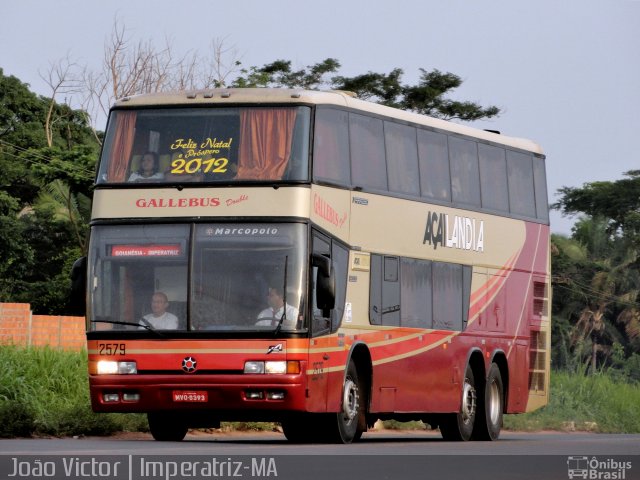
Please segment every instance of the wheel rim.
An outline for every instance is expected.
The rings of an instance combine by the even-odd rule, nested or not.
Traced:
[[[358,388],[355,382],[351,378],[347,378],[345,382],[343,396],[343,411],[346,422],[350,424],[357,415],[359,406],[359,397]]]
[[[490,422],[494,425],[498,423],[501,411],[500,392],[497,382],[493,381],[489,387],[488,410]]]
[[[469,383],[465,380],[463,392],[462,407],[462,419],[465,425],[467,425],[472,422],[475,415],[476,409],[476,392],[474,387]]]

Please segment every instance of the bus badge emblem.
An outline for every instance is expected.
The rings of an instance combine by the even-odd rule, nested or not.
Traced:
[[[193,373],[196,370],[197,366],[197,362],[195,358],[189,356],[189,357],[184,358],[182,361],[182,368],[185,372],[189,373]]]
[[[275,352],[282,352],[283,348],[282,344],[279,344],[275,345],[269,346],[267,353],[268,354]]]

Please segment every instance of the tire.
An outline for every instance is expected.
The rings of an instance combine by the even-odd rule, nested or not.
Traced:
[[[446,414],[442,415],[440,419],[439,425],[441,433],[444,439],[448,441],[466,441],[471,440],[476,419],[477,407],[477,397],[473,372],[469,364],[466,369],[462,392],[461,407],[459,413]]]
[[[475,428],[473,434],[473,438],[478,440],[493,441],[498,439],[499,437],[503,419],[504,397],[504,392],[503,383],[499,367],[494,363],[491,364],[487,378],[483,394],[479,403]]]
[[[339,443],[348,444],[353,442],[359,440],[366,427],[366,396],[362,383],[358,377],[358,372],[353,361],[350,361],[344,380],[342,394],[341,411],[335,414],[330,414],[328,421],[322,429],[324,431],[322,435],[326,440],[332,443]]]
[[[309,414],[303,414],[299,415],[295,415],[282,420],[281,424],[283,432],[288,441],[294,443],[309,443],[322,440],[318,431],[319,422],[318,422],[316,417],[319,415]]]
[[[182,441],[186,435],[189,427],[174,418],[176,417],[168,414],[153,412],[147,413],[147,415],[150,432],[156,441]]]

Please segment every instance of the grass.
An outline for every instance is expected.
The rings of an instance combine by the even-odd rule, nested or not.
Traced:
[[[139,431],[147,428],[145,415],[96,414],[91,410],[89,397],[86,352],[68,352],[45,348],[22,348],[11,346],[0,346],[0,437],[40,435],[41,436],[108,435],[118,431]]]
[[[587,376],[573,373],[554,371],[551,376],[550,399],[548,405],[541,409],[527,414],[505,416],[505,428],[519,430],[580,430],[604,433],[640,433],[640,384],[621,381],[606,373]]]
[[[67,352],[46,348],[23,348],[12,346],[0,346],[0,437],[29,436],[34,435],[45,436],[106,435],[121,431],[148,431],[146,416],[141,414],[96,414],[91,411],[89,395],[86,352]],[[606,373],[590,376],[552,371],[550,403],[542,409],[528,414],[505,416],[505,429],[520,430],[586,430],[611,433],[640,433],[640,384],[623,382]],[[265,423],[235,423],[223,423],[224,430],[272,430],[275,424]],[[389,421],[384,423],[386,428],[402,429],[425,428],[421,422],[404,423]]]

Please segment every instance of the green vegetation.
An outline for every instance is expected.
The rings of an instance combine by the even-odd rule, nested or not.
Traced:
[[[89,395],[86,352],[67,352],[45,348],[20,348],[12,346],[0,346],[0,437],[40,435],[62,436],[83,435],[108,435],[118,431],[139,431],[147,429],[146,416],[142,415],[104,414],[96,414],[91,411]]]
[[[605,433],[640,433],[640,383],[627,383],[616,378],[614,373],[602,373],[587,376],[583,374],[554,371],[551,377],[551,392],[549,404],[540,410],[526,414],[505,416],[505,428],[515,430],[578,430]]]
[[[139,414],[96,414],[91,411],[88,388],[86,352],[68,352],[44,348],[21,348],[13,346],[0,346],[0,437],[31,436],[109,435],[121,431],[148,431],[146,416]],[[640,383],[621,380],[613,370],[595,375],[554,371],[551,378],[551,396],[549,405],[538,411],[521,415],[509,415],[505,417],[505,428],[515,430],[584,430],[598,432],[640,433]],[[243,422],[224,422],[221,430],[270,431],[276,426],[271,423]],[[405,423],[386,420],[384,427],[391,429],[425,429],[424,423],[418,422]]]

